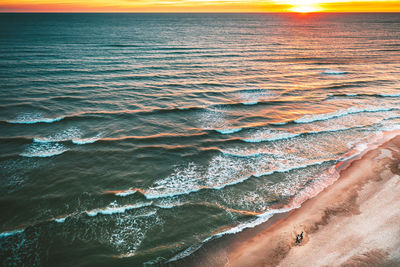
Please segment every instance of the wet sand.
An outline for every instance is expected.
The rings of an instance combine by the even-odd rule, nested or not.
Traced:
[[[400,266],[400,135],[366,153],[360,158],[338,167],[341,171],[339,179],[316,196],[304,202],[301,207],[286,214],[282,214],[267,224],[215,242],[208,245],[194,256],[172,265],[201,266],[233,266],[237,267],[250,266]],[[300,244],[296,244],[296,235],[304,232],[304,238]]]

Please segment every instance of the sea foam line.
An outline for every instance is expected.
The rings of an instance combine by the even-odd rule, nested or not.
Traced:
[[[214,130],[222,134],[230,134],[238,132],[242,130],[242,128],[231,128],[229,129],[218,129]]]
[[[130,204],[123,206],[116,206],[113,202],[112,205],[104,208],[97,209],[86,211],[85,212],[88,216],[93,217],[98,215],[99,214],[106,215],[110,215],[119,213],[123,213],[127,211],[128,210],[137,209],[150,206],[152,205],[152,202],[147,202],[149,203]]]
[[[139,189],[133,189],[131,188],[127,190],[115,191],[107,191],[107,193],[111,193],[117,196],[124,197],[133,194],[137,192],[141,192],[146,199],[150,200],[164,198],[169,198],[177,196],[184,195],[197,192],[201,190],[220,190],[228,186],[236,185],[245,181],[253,177],[259,178],[259,177],[276,173],[281,173],[299,169],[301,169],[334,161],[334,159],[330,159],[312,163],[280,169],[272,170],[268,172],[253,173],[253,174],[242,176],[241,178],[214,186],[195,186],[188,190],[184,190],[172,192],[162,193],[163,192],[156,193],[158,192],[151,193],[151,191],[156,191],[157,188],[149,188],[149,190]]]
[[[69,150],[68,148],[61,144],[57,143],[45,143],[35,144],[35,143],[31,145],[31,146],[27,148],[25,152],[21,153],[20,156],[27,157],[49,157],[62,154],[63,153]]]
[[[329,75],[343,75],[348,73],[345,71],[331,69],[327,69],[323,71],[322,74]]]
[[[374,123],[363,125],[353,126],[349,127],[345,127],[333,129],[321,130],[311,130],[298,133],[291,133],[287,132],[287,134],[284,133],[280,136],[265,138],[249,138],[241,139],[242,141],[255,143],[260,142],[269,142],[282,140],[286,139],[290,139],[296,137],[308,134],[313,134],[326,133],[343,131],[348,130],[358,129],[377,124],[381,123],[379,122],[375,123]],[[223,151],[224,154],[230,154],[234,156],[243,157],[247,157],[244,155],[236,154]],[[389,118],[382,119],[384,120],[393,119],[393,117],[389,117]],[[258,155],[261,154],[265,154],[261,152],[256,154]],[[248,156],[253,156],[252,154]]]
[[[367,112],[377,112],[388,111],[397,110],[397,108],[391,108],[393,107],[385,108],[379,107],[363,108],[359,108],[351,107],[351,108],[340,110],[330,113],[326,113],[311,115],[306,115],[298,119],[294,120],[295,123],[309,123],[317,121],[328,120],[333,118],[342,117],[347,115],[352,114]]]
[[[18,229],[20,230],[16,230],[8,231],[0,233],[0,238],[4,238],[10,236],[22,233],[24,232],[24,229]]]
[[[84,138],[80,138],[83,134],[80,129],[76,128],[77,127],[72,127],[56,134],[50,136],[44,137],[35,137],[33,140],[38,143],[46,143],[59,142],[72,141],[72,143],[79,145],[94,143],[102,138],[102,133],[98,133],[98,134],[92,137]]]
[[[65,117],[48,118],[44,117],[43,118],[41,114],[32,114],[28,113],[28,114],[21,115],[19,116],[14,120],[7,121],[8,123],[17,124],[26,124],[45,123],[51,123],[59,121],[65,118]]]
[[[72,139],[72,143],[79,145],[95,143],[96,141],[101,140],[102,136],[102,134],[100,133],[96,135],[97,136],[86,138],[76,138]]]
[[[281,140],[288,139],[301,135],[303,133],[296,133],[282,132],[281,135],[275,136],[276,137],[260,138],[247,138],[241,139],[242,141],[247,142],[253,143],[264,142],[268,142]]]

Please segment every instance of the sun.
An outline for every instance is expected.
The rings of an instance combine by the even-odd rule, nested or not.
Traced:
[[[289,9],[292,12],[304,13],[317,12],[321,10],[319,7],[315,6],[295,6]]]
[[[293,6],[288,10],[292,12],[304,13],[317,12],[322,10],[322,9],[318,4],[318,0],[290,0],[286,2],[291,5]]]

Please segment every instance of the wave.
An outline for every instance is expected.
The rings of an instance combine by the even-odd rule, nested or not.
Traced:
[[[256,157],[264,155],[270,155],[270,153],[262,152],[243,153],[242,153],[234,151],[225,150],[221,149],[223,150],[220,150],[224,155],[238,157]]]
[[[214,130],[222,134],[230,134],[238,132],[242,130],[242,128],[230,128],[228,129],[218,129]]]
[[[8,123],[17,124],[26,124],[45,123],[51,123],[59,121],[65,118],[66,117],[61,117],[51,118],[43,117],[41,113],[27,113],[20,115],[14,120],[7,121]]]
[[[298,119],[294,120],[295,123],[309,123],[317,121],[328,120],[334,118],[345,116],[351,114],[361,113],[366,112],[379,112],[395,110],[395,108],[391,107],[383,108],[385,107],[379,107],[361,108],[351,107],[351,108],[339,110],[331,113],[326,113],[311,115],[306,115]]]
[[[276,132],[275,135],[276,136],[262,137],[257,137],[241,139],[242,140],[246,142],[255,143],[262,142],[275,141],[292,138],[298,136],[302,134],[303,133],[298,133],[280,132],[281,133]],[[271,133],[270,131],[269,134]]]
[[[140,192],[140,189],[134,188],[130,188],[126,190],[112,191],[107,191],[107,193],[111,193],[117,196],[123,197],[135,194],[136,192]]]
[[[292,133],[283,131],[275,130],[277,131],[266,130],[264,134],[262,131],[256,135],[260,136],[266,135],[269,137],[256,137],[241,139],[242,141],[255,143],[258,142],[268,142],[294,138],[295,137],[311,134],[329,133],[334,132],[363,128],[365,127],[374,125],[381,122],[383,120],[387,120],[392,119],[397,117],[388,117],[383,119],[376,122],[365,123],[361,125],[355,125],[351,126],[341,125],[336,124],[333,126],[337,128],[326,129],[328,126],[323,126],[315,129],[311,129],[303,130],[297,133]],[[229,154],[231,152],[223,151],[223,153]],[[235,155],[235,152],[230,154]],[[264,154],[262,153],[256,153],[259,154]],[[253,156],[252,154],[248,156]],[[240,154],[237,156],[241,156]]]
[[[250,101],[246,102],[242,102],[243,105],[255,105],[259,103],[258,101]]]
[[[293,166],[276,170],[272,170],[267,172],[262,172],[253,174],[253,176],[258,177],[270,175],[276,173],[282,173],[300,169],[303,169],[309,167],[321,165],[328,163],[331,163],[336,160],[332,159],[327,159],[329,160],[316,161],[309,163],[296,166]]]
[[[64,223],[65,221],[69,216],[67,216],[63,217],[54,219],[55,222],[60,223]]]
[[[246,90],[241,90],[236,92],[240,95],[237,96],[243,101],[240,102],[244,105],[255,105],[261,102],[269,101],[272,97],[276,96],[276,94],[264,89],[244,89]]]
[[[267,172],[262,172],[239,176],[235,179],[230,181],[223,181],[219,183],[208,186],[191,183],[191,179],[197,175],[196,171],[196,167],[194,164],[190,164],[184,171],[177,171],[176,175],[178,180],[176,181],[172,181],[174,175],[170,176],[163,180],[158,181],[157,186],[146,189],[132,189],[116,191],[109,191],[106,193],[111,193],[117,196],[123,197],[128,196],[137,192],[140,192],[146,199],[151,200],[163,198],[170,198],[182,195],[185,195],[197,192],[203,190],[220,190],[227,187],[241,183],[253,177],[259,177],[276,173],[288,172],[294,170],[301,169],[317,165],[320,165],[334,161],[330,159],[328,160],[317,161],[306,164],[295,166],[272,170]],[[183,172],[188,172],[185,178]]]
[[[49,136],[45,137],[37,137],[33,139],[35,143],[36,142],[41,143],[56,142],[60,142],[67,141],[71,140],[75,138],[79,138],[82,134],[81,130],[75,127],[71,127],[71,128],[65,130],[61,132],[54,135]]]
[[[323,71],[322,74],[327,75],[343,75],[348,73],[345,71],[336,70],[332,69],[327,69]]]
[[[20,230],[22,229],[18,230],[16,230],[4,232],[0,233],[0,238],[3,238],[18,234],[23,233],[24,231],[24,229]]]
[[[395,94],[387,93],[382,93],[377,95],[380,95],[378,96],[385,97],[400,97],[400,93],[393,93]]]
[[[133,204],[131,204],[123,206],[117,206],[116,202],[112,202],[108,207],[97,209],[86,211],[86,214],[91,217],[97,216],[98,214],[107,215],[111,215],[119,213],[123,213],[127,211],[128,210],[137,209],[150,206],[152,205],[152,202]]]
[[[357,96],[358,98],[359,96],[366,97],[400,97],[400,93],[335,93],[330,95],[330,96],[337,97],[345,97],[349,96],[353,97]]]
[[[51,136],[45,137],[39,137],[33,138],[34,142],[41,143],[61,142],[68,141],[72,141],[72,143],[80,145],[93,143],[101,139],[102,135],[102,133],[100,133],[95,136],[87,138],[81,138],[83,134],[81,130],[75,127],[73,127],[66,130]]]
[[[80,145],[86,144],[90,144],[95,142],[99,140],[101,140],[102,136],[102,134],[100,133],[96,135],[97,136],[86,138],[81,138],[77,139],[77,138],[72,139],[72,143]]]
[[[57,143],[33,143],[32,145],[27,148],[24,152],[20,154],[20,156],[27,157],[51,157],[57,155],[59,155],[69,150],[68,148],[61,144]]]

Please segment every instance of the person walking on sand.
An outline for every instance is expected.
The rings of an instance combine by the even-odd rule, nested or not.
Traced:
[[[296,236],[296,244],[300,244],[301,240],[300,242],[300,236],[298,233]]]
[[[296,244],[300,244],[302,242],[303,238],[303,232],[300,233],[302,234],[297,234],[296,237]]]

